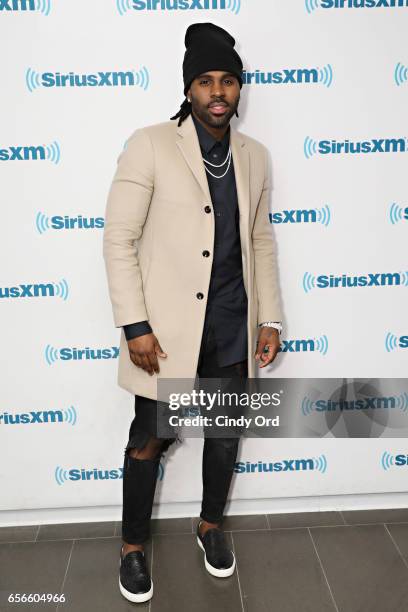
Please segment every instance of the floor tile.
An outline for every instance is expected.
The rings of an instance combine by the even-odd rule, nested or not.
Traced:
[[[245,612],[267,612],[271,611],[284,612],[335,612],[335,607],[311,540],[308,530],[300,528],[257,532],[232,532],[236,555]]]
[[[268,529],[268,525],[265,514],[246,514],[248,515],[226,516],[222,524],[222,529],[225,531],[248,530],[253,529]],[[200,518],[196,515],[193,519],[193,530],[195,534]]]
[[[187,534],[192,533],[192,522],[190,517],[185,518],[165,519],[152,519],[151,524],[151,533],[154,534],[185,533]]]
[[[182,535],[169,534],[161,536],[153,536],[153,578],[155,586],[155,591],[151,605],[151,612],[172,612],[176,610],[192,612],[239,612],[242,610],[236,571],[231,577],[222,579],[211,576],[204,567],[203,552],[198,546],[195,535]],[[227,538],[231,543],[230,534],[226,534]]]
[[[386,510],[300,513],[238,516],[226,516],[222,526],[236,553],[237,571],[229,579],[218,579],[208,574],[203,564],[203,553],[197,544],[195,533],[199,518],[153,519],[151,523],[152,537],[146,544],[147,564],[153,563],[154,596],[150,603],[138,604],[136,609],[151,612],[172,612],[176,609],[191,612],[211,611],[241,612],[243,603],[245,612],[335,612],[337,603],[337,612],[408,612],[408,509]],[[65,574],[63,590],[66,599],[57,612],[107,611],[134,611],[136,606],[122,597],[118,586],[121,521],[108,522],[9,527],[0,528],[0,610],[45,610],[56,612],[55,604],[6,604],[8,593],[60,593]]]
[[[323,528],[317,527],[310,530],[313,539],[340,612],[403,612],[408,610],[408,570],[383,525],[362,525],[360,526],[329,527]]]
[[[0,608],[1,612],[16,610],[55,611],[57,605],[42,603],[24,604],[8,603],[7,600],[10,593],[31,594],[59,594],[65,573],[73,541],[67,541],[55,542],[34,542],[4,543],[0,544]]]
[[[399,524],[387,524],[386,527],[394,541],[400,552],[402,556],[408,564],[408,524],[403,523]]]
[[[37,539],[38,541],[45,540],[59,540],[68,539],[93,538],[114,536],[115,522],[97,522],[89,523],[79,523],[51,524],[41,525],[40,528]]]
[[[366,510],[346,511],[342,511],[345,523],[350,525],[357,524],[383,523],[404,522],[408,522],[408,509],[379,509],[377,510]]]
[[[321,512],[286,513],[276,514],[268,514],[268,521],[271,529],[278,528],[305,527],[331,525],[344,525],[344,522],[339,512],[331,511],[323,511]]]
[[[188,518],[160,519],[151,519],[151,534],[184,533],[192,533],[191,518],[187,517]],[[115,535],[121,538],[122,534],[122,521],[117,521],[115,528]]]
[[[12,542],[33,541],[35,540],[39,527],[37,524],[32,526],[4,527],[0,528],[0,543],[5,542]]]

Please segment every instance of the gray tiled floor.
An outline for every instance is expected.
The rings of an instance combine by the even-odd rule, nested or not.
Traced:
[[[223,526],[237,559],[237,571],[228,579],[216,579],[204,570],[202,550],[197,547],[195,533],[198,518],[152,520],[152,537],[145,549],[154,584],[154,598],[146,604],[132,604],[122,597],[118,588],[119,553],[121,541],[121,522],[31,526],[0,529],[0,611],[19,610],[47,610],[54,612],[123,612],[137,609],[149,612],[208,612],[332,612],[408,612],[408,509],[284,514],[226,517]],[[15,592],[64,594],[66,603],[7,604],[8,595]]]

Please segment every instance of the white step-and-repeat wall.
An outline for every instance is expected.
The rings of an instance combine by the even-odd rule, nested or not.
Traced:
[[[102,255],[103,216],[109,188],[123,144],[136,128],[170,119],[183,100],[182,65],[185,29],[192,22],[212,21],[233,33],[246,70],[238,118],[233,126],[265,143],[270,150],[274,185],[270,218],[276,237],[285,318],[281,353],[263,377],[406,377],[408,349],[408,262],[407,251],[408,205],[407,175],[408,161],[408,1],[361,0],[0,0],[1,78],[0,183],[2,201],[0,307],[1,359],[0,432],[1,511],[121,505],[123,453],[133,412],[133,397],[116,385],[119,330],[114,327]],[[231,500],[254,500],[405,491],[408,447],[404,438],[346,440],[328,436],[324,439],[244,439],[231,491]],[[161,510],[171,503],[201,500],[201,439],[187,440],[163,459],[156,495]],[[396,396],[396,410],[408,410],[408,395]]]

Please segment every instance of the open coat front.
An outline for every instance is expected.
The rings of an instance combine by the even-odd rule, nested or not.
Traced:
[[[208,183],[197,134],[192,117],[188,117],[178,128],[176,121],[169,121],[134,130],[120,156],[107,201],[103,242],[103,251],[115,326],[119,327],[147,319],[168,358],[158,358],[160,371],[152,376],[131,362],[123,328],[121,332],[118,374],[118,385],[132,393],[157,400],[157,378],[195,379],[205,315],[213,254],[215,228],[214,215]],[[248,299],[248,376],[254,378],[256,366],[254,355],[257,337],[257,323],[282,320],[272,229],[268,218],[270,184],[267,148],[263,144],[234,129],[231,124],[230,142],[234,165],[238,199],[244,283]],[[202,257],[203,250],[210,251],[210,257]]]

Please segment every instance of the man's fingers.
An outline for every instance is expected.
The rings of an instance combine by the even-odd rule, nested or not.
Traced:
[[[143,369],[151,375],[160,371],[158,357],[166,358],[167,354],[162,349],[156,337],[152,334],[145,334],[132,340],[128,341],[129,352],[131,360],[134,365]]]
[[[130,356],[131,360],[136,366],[141,367],[141,361],[139,355],[134,351],[129,351]]]
[[[151,364],[149,359],[148,354],[144,353],[142,357],[141,356],[142,367],[145,371],[149,373],[149,375],[153,374],[153,368]]]
[[[155,351],[151,351],[153,352],[147,354],[147,357],[149,362],[152,369],[157,373],[159,372],[159,366],[157,356]]]
[[[267,343],[266,344],[266,340],[262,340],[257,342],[257,348],[255,352],[255,359],[258,360],[259,360]]]
[[[276,355],[278,350],[278,348],[273,348],[273,346],[267,344],[268,352],[262,354],[261,359],[263,363],[259,364],[260,368],[264,367],[272,362]]]
[[[156,353],[161,357],[167,357],[167,355],[162,349],[158,341],[156,341],[155,346],[155,353]]]
[[[149,372],[153,369],[152,366],[145,353],[141,353],[133,351],[130,354],[132,362],[138,367]]]

